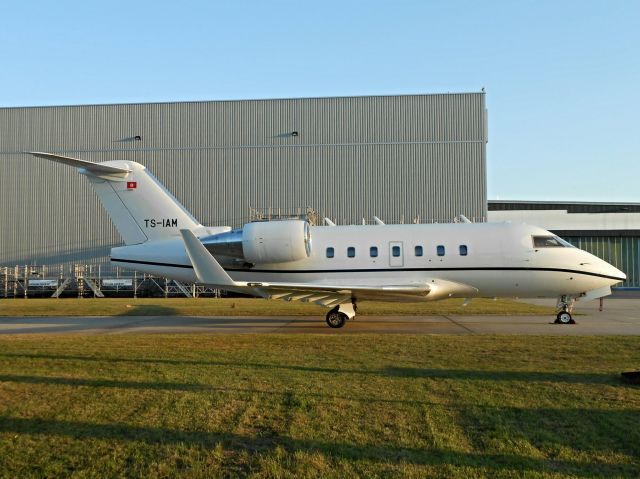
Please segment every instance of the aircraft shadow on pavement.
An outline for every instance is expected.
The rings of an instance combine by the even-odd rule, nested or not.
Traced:
[[[8,324],[19,322],[22,327],[0,329],[0,335],[23,334],[76,333],[93,331],[104,332],[127,331],[144,325],[155,330],[154,332],[161,333],[165,330],[172,332],[191,333],[190,328],[197,328],[199,332],[209,329],[213,332],[220,330],[224,331],[231,330],[250,333],[260,329],[276,329],[292,323],[295,328],[321,329],[325,333],[336,333],[332,331],[326,331],[325,323],[319,319],[293,316],[284,316],[280,318],[249,317],[237,316],[216,317],[200,316],[178,316],[175,309],[162,306],[153,306],[150,310],[147,306],[135,307],[130,310],[113,316],[41,317],[0,318],[0,323]]]
[[[79,333],[99,330],[108,332],[140,325],[153,319],[144,316],[132,317],[130,321],[122,322],[121,320],[114,323],[112,318],[126,318],[126,316],[110,316],[108,317],[54,317],[50,318],[32,317],[28,317],[20,318],[19,323],[22,325],[34,325],[25,327],[9,328],[0,330],[0,335],[24,334],[75,333]]]
[[[116,315],[113,317],[141,316],[139,317],[148,316],[172,316],[176,315],[177,309],[158,304],[150,304],[148,305],[135,305]]]

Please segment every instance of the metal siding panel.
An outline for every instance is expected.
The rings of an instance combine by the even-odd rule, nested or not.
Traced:
[[[410,221],[417,215],[423,220],[448,220],[461,213],[480,219],[486,215],[485,115],[484,94],[422,95],[117,105],[101,105],[0,109],[0,199],[3,203],[0,265],[105,261],[110,248],[121,241],[87,182],[72,170],[21,154],[25,149],[60,152],[94,161],[129,159],[145,164],[203,224],[229,224],[237,227],[247,221],[249,207],[310,207],[343,223],[356,223],[375,214],[389,222]],[[134,135],[142,135],[142,141],[133,140]],[[298,130],[298,138],[289,134]]]

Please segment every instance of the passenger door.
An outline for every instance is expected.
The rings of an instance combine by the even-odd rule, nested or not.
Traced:
[[[404,264],[403,259],[403,242],[389,242],[389,267],[403,267]]]

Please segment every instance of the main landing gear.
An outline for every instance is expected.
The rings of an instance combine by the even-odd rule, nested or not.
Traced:
[[[340,328],[344,326],[345,322],[349,319],[353,319],[355,316],[357,308],[355,302],[350,304],[342,304],[337,306],[329,311],[326,316],[326,322],[330,328]]]
[[[575,302],[575,298],[565,295],[563,295],[558,298],[557,307],[556,306],[557,313],[555,323],[558,324],[575,324],[571,314],[573,310]]]

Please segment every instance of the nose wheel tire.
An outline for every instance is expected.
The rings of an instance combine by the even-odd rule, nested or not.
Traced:
[[[336,310],[331,310],[326,316],[326,321],[329,327],[334,328],[339,328],[343,327],[345,323],[348,318],[346,314],[343,313]]]
[[[565,311],[564,311],[557,313],[556,321],[554,321],[558,324],[575,324],[575,322],[572,317],[570,313]]]

